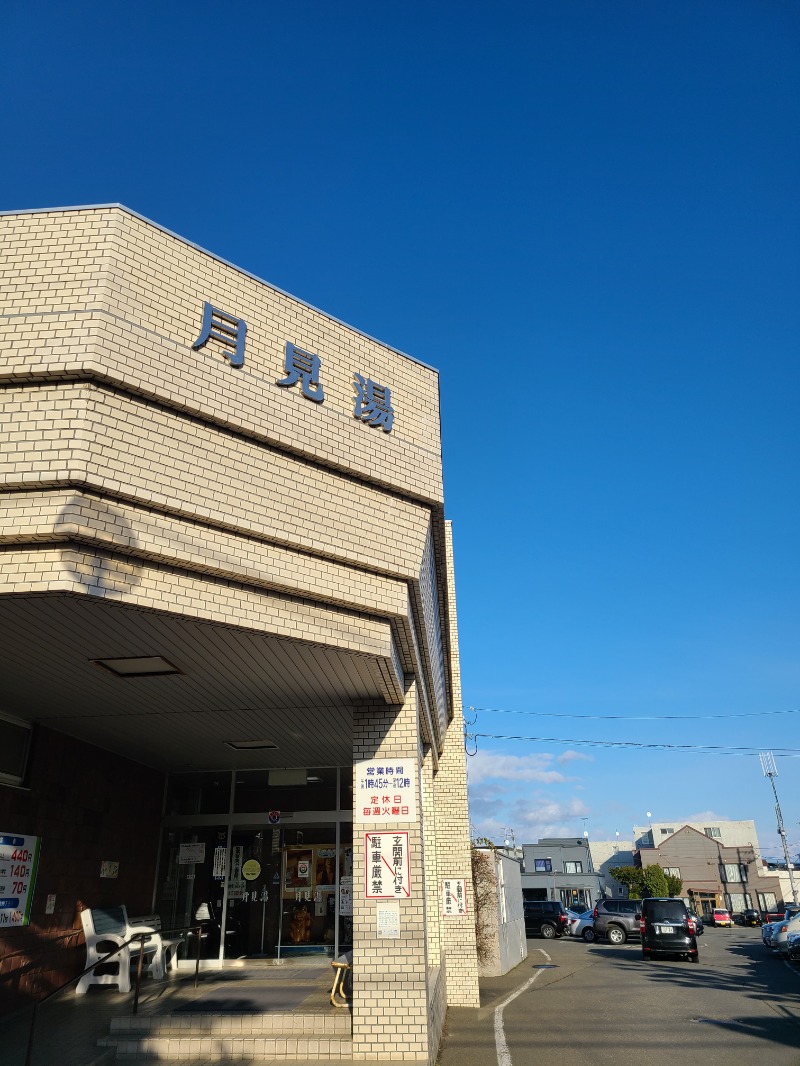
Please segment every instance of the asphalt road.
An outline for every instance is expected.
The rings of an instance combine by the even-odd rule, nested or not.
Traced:
[[[665,959],[643,962],[638,942],[615,947],[601,941],[589,946],[579,940],[528,940],[528,959],[504,977],[481,981],[481,1010],[450,1009],[439,1059],[440,1066],[636,1066],[800,1066],[800,968],[771,956],[761,943],[760,929],[708,929],[699,939],[700,964]],[[533,979],[532,983],[510,1002],[508,998]]]

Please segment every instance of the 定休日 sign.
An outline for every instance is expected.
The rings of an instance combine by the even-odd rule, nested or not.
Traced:
[[[413,758],[402,758],[396,759],[357,761],[354,767],[355,788],[354,807],[354,819],[363,823],[416,822],[416,763]]]

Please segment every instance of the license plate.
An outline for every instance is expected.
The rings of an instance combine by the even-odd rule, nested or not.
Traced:
[[[673,927],[669,925],[655,925],[655,931],[657,934],[668,935],[673,932]]]

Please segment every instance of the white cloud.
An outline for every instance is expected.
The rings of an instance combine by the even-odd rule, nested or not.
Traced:
[[[683,818],[677,820],[686,823],[699,823],[701,822],[711,824],[715,822],[731,820],[728,815],[721,815],[709,810],[688,815]]]
[[[582,752],[575,751],[570,749],[562,753],[556,757],[556,761],[561,764],[571,761],[579,760],[586,761],[594,761],[593,756]]]
[[[488,751],[479,751],[476,755],[467,759],[468,781],[471,788],[475,786],[491,780],[512,781],[534,781],[544,783],[560,783],[566,780],[564,776],[556,770],[547,768],[553,763],[553,756],[544,752],[525,756],[505,755]]]
[[[470,796],[470,815],[476,835],[486,837],[498,843],[504,839],[507,829],[511,827],[517,845],[535,843],[540,837],[559,836],[581,836],[584,828],[579,819],[589,814],[589,809],[579,796],[560,798],[541,792],[531,795],[513,795],[504,801],[500,795],[485,796],[480,794]]]

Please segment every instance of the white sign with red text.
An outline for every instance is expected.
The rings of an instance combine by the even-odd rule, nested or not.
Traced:
[[[354,820],[373,824],[389,822],[416,822],[416,762],[412,757],[356,762],[354,768],[355,785]]]
[[[411,897],[409,846],[409,832],[377,832],[364,834],[365,858],[365,899],[407,899]]]
[[[441,912],[443,916],[458,916],[467,914],[466,880],[462,879],[444,879],[441,883]]]

